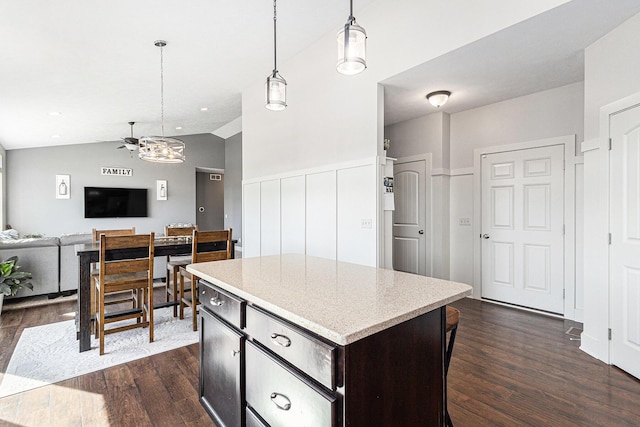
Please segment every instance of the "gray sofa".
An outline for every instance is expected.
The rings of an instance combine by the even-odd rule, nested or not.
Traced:
[[[42,295],[47,295],[78,290],[79,280],[79,267],[78,258],[75,252],[75,245],[90,243],[92,238],[91,233],[63,235],[59,238],[55,237],[12,239],[0,240],[0,261],[17,255],[23,271],[31,272],[33,277],[32,283],[34,287],[33,291],[23,288],[13,297],[5,298],[15,298]],[[166,278],[166,257],[156,257],[154,265],[154,278]]]
[[[22,288],[13,298],[37,295],[59,293],[59,239],[56,237],[47,237],[45,238],[28,238],[0,241],[0,259],[4,260],[13,256],[18,256],[18,263],[22,268],[23,271],[31,272],[33,277],[31,281],[34,288],[33,293],[30,289]]]

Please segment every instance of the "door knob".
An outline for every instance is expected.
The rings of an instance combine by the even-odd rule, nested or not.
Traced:
[[[420,230],[417,232],[421,235],[425,234],[424,233],[424,230]]]
[[[483,234],[482,237],[484,239],[489,239],[490,237],[491,236],[487,234]]]

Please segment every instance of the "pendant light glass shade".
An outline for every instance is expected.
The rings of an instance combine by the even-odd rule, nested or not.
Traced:
[[[265,87],[266,91],[266,108],[273,111],[283,111],[286,107],[286,81],[279,73],[277,69],[277,44],[276,33],[277,25],[276,0],[273,1],[274,47],[274,67],[272,73],[267,78]]]
[[[337,71],[342,74],[349,75],[354,75],[363,71],[366,67],[366,30],[357,24],[353,15],[352,0],[351,2],[351,13],[346,23],[343,28],[339,30],[337,35],[338,51]]]
[[[163,68],[163,48],[167,43],[161,39],[154,42],[155,46],[160,47],[161,71],[160,75],[161,85],[161,116],[162,136],[157,136],[143,137],[139,139],[139,158],[146,161],[161,163],[181,163],[185,161],[184,151],[185,147],[184,142],[178,139],[164,136],[164,101]]]
[[[267,78],[266,86],[266,108],[275,111],[285,110],[286,106],[286,81],[281,77],[277,71]]]

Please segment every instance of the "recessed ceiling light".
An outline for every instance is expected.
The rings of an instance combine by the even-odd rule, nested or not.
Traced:
[[[53,111],[49,112],[49,115],[52,116],[61,116],[62,114],[61,112]]]
[[[182,126],[178,126],[174,129],[178,130],[182,130],[184,128]]]
[[[60,138],[60,135],[56,134],[55,135],[51,135],[51,138],[55,139]]]
[[[201,106],[200,111],[204,112],[208,111],[208,107],[202,107]]]

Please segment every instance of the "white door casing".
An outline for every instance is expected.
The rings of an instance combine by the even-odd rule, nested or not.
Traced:
[[[564,310],[564,243],[563,234],[564,212],[564,145],[547,146],[485,155],[482,159],[482,223],[481,227],[482,247],[482,297],[525,307],[561,314]]]
[[[412,162],[398,163],[394,165],[394,196],[395,210],[393,214],[393,269],[423,275],[427,275],[426,257],[426,160],[417,160]]]
[[[611,146],[610,157],[610,230],[611,235],[610,256],[610,325],[611,331],[610,362],[640,379],[640,106],[636,106],[611,116],[610,129]]]

